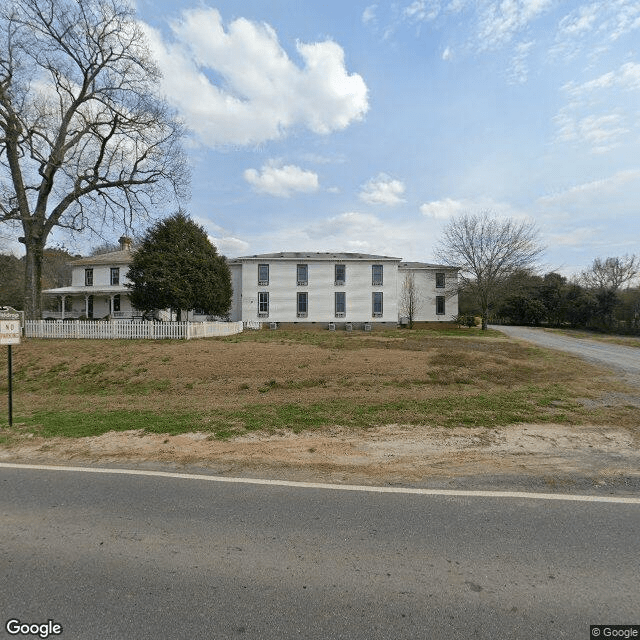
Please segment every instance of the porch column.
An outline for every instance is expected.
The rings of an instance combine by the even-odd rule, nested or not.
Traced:
[[[88,319],[89,315],[89,295],[87,294],[85,294],[85,318]]]
[[[111,294],[109,297],[109,315],[111,316],[113,315],[114,295],[115,294]]]
[[[65,301],[66,297],[64,294],[60,296],[61,300],[61,319],[64,320],[65,318]]]

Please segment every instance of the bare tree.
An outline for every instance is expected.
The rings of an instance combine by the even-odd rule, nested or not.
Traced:
[[[415,274],[412,272],[407,272],[403,282],[399,300],[399,310],[402,317],[408,318],[409,324],[409,328],[413,328],[413,324],[416,316],[420,310],[422,301],[415,280]]]
[[[106,226],[130,228],[138,217],[147,217],[173,196],[178,199],[186,194],[189,178],[181,147],[182,127],[156,92],[158,74],[128,0],[5,0],[0,11],[0,221],[22,230],[20,241],[26,245],[25,289],[25,311],[28,318],[41,317],[41,279],[43,250],[53,228],[62,227],[74,232],[88,229],[98,233]]]
[[[640,272],[640,262],[637,256],[633,255],[630,256],[626,255],[623,257],[608,257],[605,259],[595,258],[590,269],[582,273],[582,280],[586,287],[599,290],[616,292],[622,285],[634,279]]]
[[[445,228],[436,253],[443,263],[460,267],[460,284],[471,294],[481,311],[482,319],[482,329],[486,330],[488,322],[489,309],[496,298],[500,285],[515,272],[531,268],[543,250],[539,243],[537,228],[533,223],[511,219],[499,219],[491,212],[485,211],[478,214],[463,214],[450,220]]]

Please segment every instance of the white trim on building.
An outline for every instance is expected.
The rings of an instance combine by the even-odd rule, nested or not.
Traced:
[[[230,321],[282,323],[311,323],[357,325],[385,324],[394,326],[402,321],[401,294],[407,274],[413,274],[416,285],[418,303],[413,321],[448,321],[458,313],[457,296],[457,268],[419,262],[403,262],[397,257],[355,253],[303,252],[282,252],[241,257],[229,260],[233,292]],[[141,318],[141,313],[131,307],[126,275],[133,256],[129,238],[121,238],[121,250],[77,260],[72,263],[72,286],[42,291],[44,295],[59,299],[59,312],[46,312],[46,316],[60,319],[71,318],[99,318],[126,319]],[[190,320],[212,319],[191,309],[186,318]],[[161,319],[171,320],[167,312],[160,312]]]

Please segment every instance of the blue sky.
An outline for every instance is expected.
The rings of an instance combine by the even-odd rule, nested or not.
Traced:
[[[222,253],[231,256],[286,250],[357,251],[398,256],[408,260],[431,261],[444,224],[452,214],[492,209],[499,215],[530,218],[538,224],[546,251],[542,268],[572,274],[589,265],[594,258],[640,252],[640,0],[400,0],[393,2],[254,0],[221,0],[214,2],[136,0],[138,11],[164,75],[162,89],[191,131],[187,146],[193,169],[192,198],[185,208],[208,232]]]

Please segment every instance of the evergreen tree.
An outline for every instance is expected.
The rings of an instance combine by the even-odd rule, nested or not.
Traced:
[[[204,229],[195,223],[181,210],[172,216],[157,223],[149,229],[140,247],[136,250],[127,276],[131,282],[131,301],[133,306],[146,312],[156,309],[176,309],[180,320],[182,310],[198,308],[211,315],[224,316],[230,308],[232,292],[230,271],[225,259],[210,242]]]

